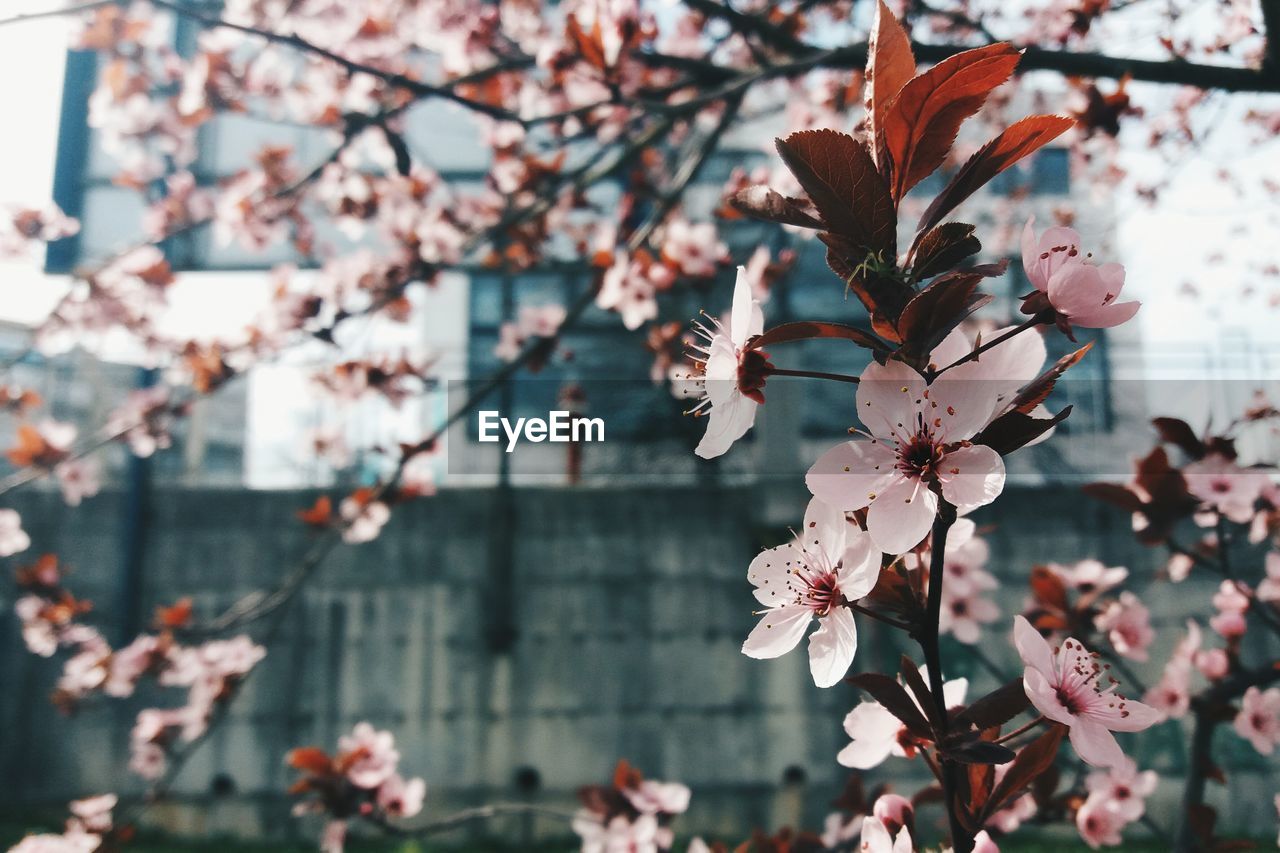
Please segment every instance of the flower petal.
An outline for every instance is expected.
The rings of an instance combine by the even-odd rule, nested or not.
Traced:
[[[897,425],[914,422],[918,406],[916,402],[922,395],[926,387],[925,379],[912,368],[898,361],[891,361],[884,365],[873,362],[862,371],[856,393],[857,413],[859,419],[870,433],[879,437],[889,437],[901,428]]]
[[[734,346],[740,350],[750,338],[763,332],[763,320],[762,311],[758,302],[752,298],[752,289],[745,267],[739,266],[735,283],[730,321],[730,337]]]
[[[763,551],[753,559],[748,569],[748,579],[755,587],[753,594],[760,603],[772,607],[780,606],[794,599],[794,592],[788,588],[789,572],[788,564],[795,562],[797,556],[794,547],[788,544]]]
[[[808,608],[798,605],[787,605],[765,611],[761,618],[744,643],[742,649],[743,654],[756,659],[766,659],[775,658],[789,651],[799,643],[812,616],[812,612]]]
[[[920,543],[928,533],[935,515],[938,501],[937,496],[926,487],[914,480],[901,476],[881,492],[871,504],[867,519],[868,532],[876,546],[885,553],[895,555],[904,553]]]
[[[715,458],[723,454],[753,426],[758,405],[755,401],[736,393],[731,399],[718,405],[714,405],[707,419],[707,430],[695,450],[696,455],[705,459]]]
[[[821,554],[829,566],[835,566],[842,557],[845,549],[846,532],[850,525],[846,520],[843,512],[814,497],[807,505],[802,529],[797,535],[797,541],[803,550],[812,554]]]
[[[879,577],[882,564],[882,555],[879,549],[875,547],[869,535],[851,526],[846,539],[846,548],[842,556],[837,580],[843,594],[851,600],[855,601],[869,593],[874,587]]]
[[[941,462],[942,478],[941,488],[944,497],[962,513],[990,503],[1001,493],[1006,479],[1005,466],[999,454],[991,448],[979,445],[960,448],[947,454]]]
[[[1025,665],[1038,671],[1048,679],[1056,676],[1053,652],[1047,641],[1030,623],[1025,617],[1019,615],[1014,618],[1014,633],[1015,645],[1022,660]]]
[[[1105,723],[1111,731],[1130,732],[1141,731],[1162,720],[1163,716],[1159,711],[1143,703],[1127,698],[1124,703],[1124,710],[1128,715],[1110,719]]]
[[[880,441],[845,441],[821,455],[806,474],[806,484],[813,495],[838,510],[851,511],[864,507],[897,477],[894,452]]]
[[[845,676],[855,656],[857,645],[857,628],[852,612],[841,605],[820,619],[820,628],[809,637],[810,670],[816,685],[823,688],[835,685]]]
[[[1087,763],[1099,767],[1112,767],[1122,763],[1125,757],[1112,733],[1104,725],[1078,717],[1071,726],[1069,735],[1072,745],[1079,757]]]

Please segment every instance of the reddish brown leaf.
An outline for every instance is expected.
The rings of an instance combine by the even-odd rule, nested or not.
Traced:
[[[1075,119],[1054,115],[1034,115],[1016,122],[977,151],[958,171],[921,217],[917,230],[922,232],[933,227],[963,201],[1001,172],[1057,137],[1075,124]]]
[[[865,251],[891,260],[896,253],[896,213],[887,188],[864,144],[851,136],[829,129],[797,132],[776,142],[779,154],[813,202],[826,226],[834,233],[851,241]]]
[[[1069,608],[1066,588],[1061,578],[1046,566],[1034,566],[1030,578],[1031,591],[1037,602],[1046,607],[1064,612]]]
[[[869,39],[865,78],[865,96],[869,135],[875,147],[874,156],[882,174],[886,174],[888,165],[884,156],[881,128],[885,109],[908,81],[915,75],[916,65],[908,36],[897,19],[882,0],[878,1]]]
[[[1054,365],[1021,389],[1013,402],[1013,408],[1017,411],[1028,415],[1047,398],[1052,391],[1058,379],[1071,367],[1078,363],[1092,347],[1092,341],[1083,347],[1060,358]]]
[[[932,229],[920,238],[913,256],[912,273],[913,280],[920,281],[950,270],[958,264],[981,250],[981,242],[974,236],[975,226],[958,222],[950,222]]]
[[[903,686],[894,678],[879,673],[869,672],[856,675],[846,680],[865,691],[882,705],[911,731],[917,738],[932,739],[932,731],[929,724]]]
[[[736,210],[755,219],[786,225],[817,229],[823,228],[822,222],[807,212],[798,201],[784,196],[766,186],[758,185],[740,190],[728,199],[728,203]]]
[[[750,348],[759,349],[773,344],[818,338],[836,338],[848,340],[872,350],[889,351],[886,343],[867,331],[853,327],[835,323],[808,321],[797,321],[773,327],[750,341]]]
[[[1006,43],[999,43],[963,52],[948,58],[906,83],[890,105],[883,121],[886,148],[892,165],[890,191],[894,202],[900,201],[909,190],[941,165],[952,147],[961,124],[980,109],[991,91],[1009,79],[1020,57],[1020,51]]]
[[[1017,678],[977,700],[952,720],[953,728],[962,730],[966,728],[985,729],[1001,726],[1022,712],[1029,704],[1021,678]]]
[[[992,299],[991,295],[977,293],[976,289],[983,276],[967,273],[959,273],[940,277],[912,298],[903,310],[897,322],[898,337],[913,354],[926,355],[968,316]]]
[[[332,523],[332,500],[327,496],[320,496],[312,507],[297,511],[296,515],[303,523],[313,527],[325,527]]]
[[[905,655],[900,658],[900,667],[903,680],[910,689],[930,722],[936,730],[941,731],[943,727],[931,693],[914,661]]]
[[[1143,507],[1142,500],[1132,491],[1118,484],[1102,482],[1097,482],[1084,485],[1081,489],[1085,494],[1129,512],[1140,512]]]
[[[289,766],[304,772],[319,776],[327,775],[331,769],[332,765],[329,755],[324,751],[316,746],[295,748],[286,755],[286,762]]]
[[[1020,751],[1009,766],[1007,771],[990,796],[984,814],[988,816],[1021,791],[1052,766],[1067,727],[1059,724],[1052,724],[1048,730]]]
[[[1156,417],[1152,422],[1159,434],[1161,441],[1176,446],[1192,459],[1200,459],[1206,454],[1206,446],[1186,422],[1176,418],[1166,417]]]
[[[1036,418],[1015,410],[1008,411],[990,424],[972,441],[992,448],[1002,455],[1007,455],[1025,446],[1048,431],[1067,418],[1074,407],[1069,405],[1055,415],[1049,418]]]

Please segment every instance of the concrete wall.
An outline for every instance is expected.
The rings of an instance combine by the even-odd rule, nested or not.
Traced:
[[[271,834],[288,825],[279,796],[292,777],[281,758],[295,744],[331,745],[362,718],[397,732],[405,769],[429,779],[433,808],[517,795],[513,780],[521,769],[537,770],[543,798],[562,799],[580,783],[605,779],[617,757],[625,757],[655,777],[680,779],[694,788],[694,811],[682,826],[721,827],[736,833],[753,823],[819,819],[842,775],[833,755],[845,741],[839,722],[856,700],[852,687],[814,688],[802,649],[772,663],[749,660],[738,649],[754,621],[746,567],[759,545],[776,543],[803,512],[802,492],[757,489],[686,488],[450,491],[402,509],[380,539],[364,547],[341,547],[288,615],[274,648],[223,725],[184,770],[177,790],[198,799],[219,776],[248,798],[222,800],[214,810],[177,809],[161,815],[173,827]],[[154,606],[190,594],[205,615],[274,580],[307,549],[311,536],[293,517],[315,494],[226,491],[162,491],[153,495],[143,532],[142,607],[132,617],[146,622]],[[89,792],[140,788],[124,771],[134,702],[90,705],[67,721],[45,699],[59,666],[24,652],[7,602],[0,619],[0,790],[15,803],[49,803]],[[1020,605],[1030,564],[1095,555],[1149,577],[1153,555],[1132,542],[1126,522],[1072,491],[1012,489],[979,519],[991,525],[992,569],[1002,580],[1006,614]],[[31,554],[56,550],[74,570],[70,585],[97,603],[97,616],[109,635],[122,630],[121,525],[126,509],[122,494],[107,493],[72,511],[50,494],[29,491],[13,500],[35,542]],[[1218,789],[1226,823],[1271,833],[1276,769],[1228,732],[1231,787],[1230,804]],[[1159,615],[1157,662],[1176,638],[1186,607],[1207,607],[1207,593],[1156,585],[1145,599]],[[1168,727],[1144,736],[1144,757],[1167,777],[1183,760],[1182,740]],[[877,624],[862,620],[858,669],[890,665],[900,653]],[[952,673],[994,683],[960,647],[951,647]],[[985,651],[1013,673],[1015,656],[1004,635],[992,633]],[[892,759],[879,776],[905,783],[908,763]],[[808,789],[780,785],[802,769]]]

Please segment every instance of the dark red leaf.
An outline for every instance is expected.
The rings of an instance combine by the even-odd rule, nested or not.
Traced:
[[[1159,434],[1161,441],[1172,444],[1180,449],[1191,459],[1202,459],[1206,452],[1206,446],[1186,422],[1176,418],[1166,417],[1156,417],[1152,422]]]
[[[869,39],[865,78],[865,95],[869,137],[876,143],[876,161],[883,174],[887,172],[887,164],[883,155],[881,127],[885,109],[902,88],[916,73],[915,61],[908,36],[897,19],[882,0],[878,1]]]
[[[823,228],[822,222],[805,210],[799,201],[783,196],[767,186],[757,185],[740,190],[728,199],[728,203],[736,210],[755,219],[786,225],[817,229]]]
[[[896,254],[896,212],[888,189],[864,143],[838,131],[823,129],[795,133],[776,142],[779,154],[806,192],[829,230],[851,241],[863,250],[863,254],[876,254],[890,262]],[[855,259],[859,264],[866,257]]]
[[[915,696],[928,719],[936,731],[941,731],[943,726],[931,694],[916,664],[904,654],[900,660],[900,666],[902,678]]]
[[[990,447],[1002,455],[1007,455],[1019,449],[1044,434],[1069,416],[1073,407],[1069,405],[1051,418],[1035,418],[1014,410],[1007,412],[988,425],[973,441]]]
[[[1032,593],[1038,603],[1052,609],[1064,612],[1068,609],[1067,591],[1064,582],[1056,573],[1044,566],[1036,566],[1032,569],[1029,581]]]
[[[967,258],[981,251],[981,242],[974,236],[975,226],[956,221],[938,226],[922,236],[915,251],[912,267],[912,279],[920,281],[950,270]]]
[[[898,336],[912,354],[926,355],[967,317],[991,300],[992,296],[975,292],[982,276],[966,273],[957,273],[937,278],[927,287],[914,296],[902,311],[897,323]]]
[[[892,165],[890,192],[894,202],[900,201],[912,187],[942,164],[955,141],[960,125],[981,108],[990,92],[1009,79],[1022,54],[1008,43],[996,43],[951,56],[905,84],[888,108],[883,123],[886,149]]]
[[[775,344],[817,338],[836,338],[848,340],[871,350],[888,351],[888,345],[870,332],[858,328],[835,323],[811,321],[797,321],[779,325],[768,330],[750,341],[749,348],[758,349]]]
[[[1058,724],[1051,724],[1049,730],[1018,752],[1001,780],[991,794],[983,814],[987,816],[996,811],[1051,767],[1056,757],[1060,743],[1067,730],[1065,726]]]
[[[1140,497],[1132,491],[1118,484],[1102,482],[1096,482],[1084,485],[1081,489],[1085,494],[1131,513],[1140,512],[1144,506]]]
[[[977,700],[952,720],[952,728],[961,730],[972,728],[981,730],[1000,726],[1012,719],[1028,707],[1029,703],[1021,678],[1017,678]]]
[[[932,731],[929,724],[901,684],[895,679],[884,674],[867,672],[846,679],[851,683],[868,693],[906,726],[911,733],[917,737],[927,739],[932,739]]]
[[[948,744],[943,751],[946,758],[962,763],[969,764],[1003,765],[1015,759],[1015,753],[1007,747],[988,741],[977,739],[967,739],[954,745]]]
[[[1016,122],[977,151],[958,171],[921,217],[916,231],[924,231],[933,227],[964,200],[1000,173],[1060,135],[1075,124],[1075,119],[1054,115],[1034,115]]]
[[[1028,415],[1047,398],[1052,391],[1058,379],[1071,367],[1078,363],[1092,347],[1092,341],[1081,348],[1058,359],[1054,365],[1021,389],[1013,402],[1013,408],[1017,411]]]

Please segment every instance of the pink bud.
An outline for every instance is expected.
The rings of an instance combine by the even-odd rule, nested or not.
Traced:
[[[873,816],[881,821],[889,831],[891,835],[896,835],[899,830],[910,823],[913,817],[913,807],[910,801],[903,796],[889,793],[883,795],[877,799],[873,807]]]

